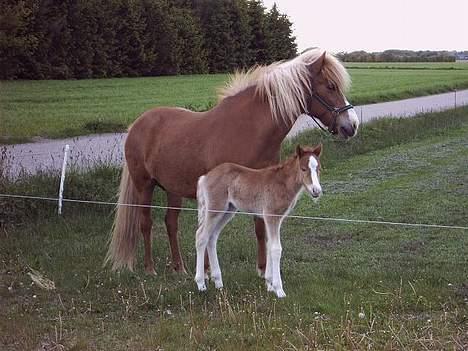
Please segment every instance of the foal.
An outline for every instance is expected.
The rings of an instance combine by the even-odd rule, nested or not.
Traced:
[[[197,190],[199,226],[196,235],[196,248],[197,252],[196,275],[195,280],[200,291],[206,291],[204,265],[204,254],[207,249],[211,270],[211,277],[215,284],[216,288],[222,288],[223,284],[216,249],[217,239],[222,229],[233,217],[236,210],[254,213],[264,219],[267,231],[267,254],[265,278],[268,291],[274,291],[279,298],[285,297],[280,272],[280,262],[282,250],[280,240],[280,227],[285,217],[293,208],[304,189],[314,198],[320,197],[322,191],[319,181],[320,164],[319,159],[323,146],[319,144],[313,148],[297,146],[295,154],[285,161],[277,165],[257,170],[231,163],[225,163],[218,166],[199,178]]]

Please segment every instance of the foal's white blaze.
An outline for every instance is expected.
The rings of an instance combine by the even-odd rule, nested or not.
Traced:
[[[321,196],[320,195],[322,191],[322,190],[318,177],[318,162],[314,156],[310,156],[308,164],[311,174],[312,184],[309,186],[307,186],[309,192],[315,197]]]

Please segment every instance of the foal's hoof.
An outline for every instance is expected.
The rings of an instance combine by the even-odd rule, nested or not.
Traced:
[[[221,279],[213,279],[215,286],[216,289],[222,289],[223,287],[223,283]]]
[[[286,297],[286,295],[283,289],[277,289],[275,292],[275,293],[278,298],[282,298]]]
[[[202,292],[202,291],[206,291],[207,289],[205,282],[206,281],[201,282],[201,283],[197,281],[196,283],[197,283],[198,290]]]

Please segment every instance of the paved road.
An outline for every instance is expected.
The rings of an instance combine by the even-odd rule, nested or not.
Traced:
[[[125,133],[84,136],[66,139],[54,140],[43,139],[37,142],[0,147],[0,157],[6,157],[7,168],[11,177],[16,178],[20,176],[22,172],[35,173],[41,170],[53,170],[59,172],[63,159],[63,149],[66,144],[70,144],[70,164],[75,167],[83,167],[92,166],[99,162],[104,162],[108,164],[121,164],[123,158],[122,149]],[[376,119],[395,116],[402,117],[410,117],[422,112],[446,110],[457,106],[468,105],[468,90],[454,92],[397,101],[365,105],[355,107],[357,113],[363,123]],[[313,121],[303,114],[297,121],[287,137],[292,137],[305,130],[315,128]]]

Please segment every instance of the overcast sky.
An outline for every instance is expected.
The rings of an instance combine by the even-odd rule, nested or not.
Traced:
[[[269,8],[276,2],[280,12],[287,14],[293,23],[299,51],[308,47],[317,46],[336,52],[360,50],[373,51],[382,51],[386,49],[433,50],[468,50],[468,0],[326,0],[263,0],[265,6]]]

